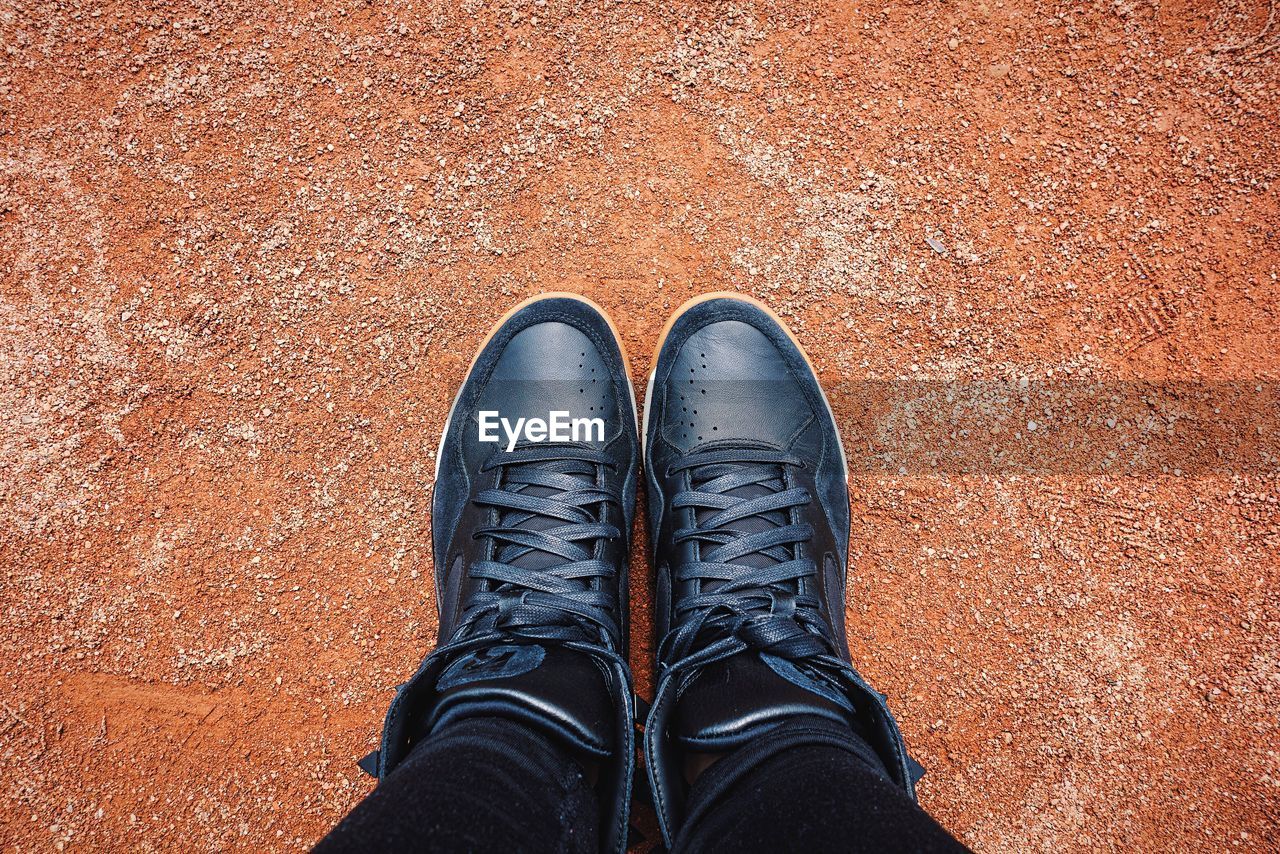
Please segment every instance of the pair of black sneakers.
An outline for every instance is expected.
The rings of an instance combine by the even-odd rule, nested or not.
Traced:
[[[849,518],[847,464],[831,410],[806,355],[782,322],[764,304],[737,294],[711,294],[686,303],[662,332],[648,389],[642,431],[637,430],[634,395],[616,330],[600,308],[576,295],[547,293],[510,310],[485,340],[453,405],[438,452],[433,504],[433,541],[440,644],[393,700],[372,770],[383,778],[431,731],[452,719],[497,715],[517,718],[554,736],[598,768],[606,849],[621,850],[626,842],[631,782],[636,761],[637,707],[627,663],[628,544],[643,453],[656,584],[657,690],[643,727],[643,756],[659,821],[668,845],[680,825],[690,758],[721,755],[800,715],[816,715],[855,726],[880,756],[891,777],[912,795],[916,772],[883,699],[851,667],[843,623]]]

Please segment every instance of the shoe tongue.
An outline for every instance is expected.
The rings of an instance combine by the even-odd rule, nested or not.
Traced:
[[[672,730],[686,749],[716,751],[734,748],[750,741],[783,721],[799,715],[817,715],[849,726],[853,713],[851,704],[822,673],[768,654],[747,651],[705,666],[683,692],[675,710]]]
[[[615,710],[605,673],[588,654],[561,646],[505,643],[476,650],[455,659],[438,678],[436,687],[440,694],[425,725],[429,730],[454,720],[472,717],[505,717],[525,722],[569,744],[573,748],[601,757],[611,754],[615,736]]]

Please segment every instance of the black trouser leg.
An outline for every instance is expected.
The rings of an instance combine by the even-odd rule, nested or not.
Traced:
[[[479,851],[596,852],[599,847],[599,809],[595,792],[585,778],[583,769],[567,750],[535,730],[517,722],[495,717],[459,720],[431,733],[374,791],[351,811],[314,849],[323,854],[338,852]]]
[[[813,854],[820,852],[893,851],[950,852],[967,850],[891,781],[870,746],[844,728],[815,718],[803,718],[721,758],[698,778],[691,789],[685,821],[672,850],[696,852],[792,851]]]

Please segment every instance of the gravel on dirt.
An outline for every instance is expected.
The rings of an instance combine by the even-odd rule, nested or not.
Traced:
[[[476,344],[505,308],[538,290],[576,290],[607,307],[622,333],[641,392],[654,338],[670,311],[698,292],[734,288],[769,301],[795,328],[831,392],[855,471],[847,628],[858,668],[891,699],[912,751],[928,767],[921,802],[976,850],[1247,849],[1276,846],[1280,797],[1280,485],[1273,391],[1280,366],[1280,37],[1269,0],[1042,2],[485,2],[6,0],[0,14],[0,848],[290,850],[312,843],[371,788],[354,763],[374,745],[387,701],[435,640],[429,505],[437,434]],[[1176,422],[1136,387],[1182,399],[1179,383],[1241,390],[1252,404],[1213,408],[1250,424],[1248,445],[1201,441],[1135,467],[1065,439],[1070,401],[1029,402],[1048,377],[1120,398],[1089,422],[1109,436],[1173,433]],[[1014,402],[980,430],[938,425],[899,400],[912,383],[937,390],[1003,387]],[[652,690],[647,554],[638,547],[633,561],[633,663],[641,693]],[[969,441],[966,464],[930,456],[948,441]]]

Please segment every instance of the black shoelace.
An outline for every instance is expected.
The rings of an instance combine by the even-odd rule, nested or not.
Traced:
[[[603,589],[615,576],[615,566],[598,558],[603,542],[621,537],[618,527],[605,521],[608,506],[621,507],[621,497],[606,485],[605,471],[617,467],[600,450],[576,445],[539,444],[520,447],[510,452],[496,451],[481,470],[503,469],[498,487],[484,490],[473,499],[476,505],[495,509],[495,523],[474,532],[473,538],[492,540],[491,559],[474,562],[468,569],[470,577],[487,581],[487,589],[474,597],[461,621],[459,634],[489,633],[565,641],[581,641],[612,646],[620,634],[614,595]]]
[[[697,542],[700,560],[675,567],[675,582],[699,581],[702,592],[681,600],[673,622],[674,628],[662,642],[661,660],[673,663],[691,655],[710,660],[748,647],[792,660],[833,655],[829,630],[816,596],[801,591],[803,579],[817,580],[817,565],[799,548],[814,536],[810,524],[795,521],[795,509],[807,506],[813,497],[806,488],[789,485],[788,469],[805,465],[802,460],[784,453],[753,448],[704,450],[690,455],[670,467],[671,474],[689,470],[690,488],[675,494],[672,505],[676,511],[692,507],[695,523],[674,533],[675,545]]]

